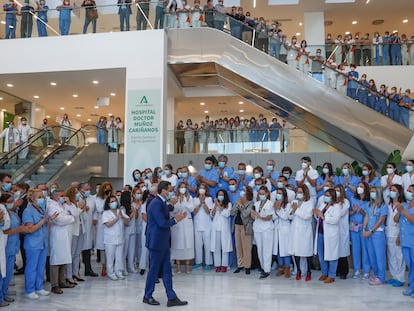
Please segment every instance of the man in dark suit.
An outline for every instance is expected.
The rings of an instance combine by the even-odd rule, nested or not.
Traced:
[[[169,214],[169,209],[167,203],[168,199],[173,206],[177,198],[172,198],[173,193],[173,189],[170,182],[163,181],[158,184],[158,194],[151,202],[147,208],[147,217],[146,246],[149,251],[149,271],[147,277],[144,297],[142,302],[152,305],[159,305],[160,303],[152,297],[159,271],[162,271],[162,277],[168,298],[167,307],[187,305],[188,301],[181,301],[177,296],[172,287],[171,261],[170,256],[170,227],[171,227],[186,217],[186,213],[183,212],[170,219]]]

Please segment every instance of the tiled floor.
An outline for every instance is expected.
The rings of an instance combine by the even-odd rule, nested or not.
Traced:
[[[238,274],[233,274],[231,270],[226,273],[217,273],[213,270],[209,271],[196,270],[189,274],[174,275],[174,288],[181,299],[189,301],[189,305],[178,308],[184,310],[210,311],[279,310],[305,310],[309,311],[338,310],[376,310],[414,310],[414,298],[401,296],[404,288],[394,288],[389,285],[372,287],[365,281],[349,279],[345,280],[338,279],[332,284],[324,284],[318,281],[321,272],[314,271],[311,282],[297,281],[293,278],[275,277],[273,272],[270,278],[263,280],[259,280],[257,271],[252,271],[252,275]],[[142,300],[145,283],[145,277],[138,274],[130,274],[124,281],[111,281],[106,278],[86,278],[86,282],[80,282],[74,289],[64,289],[64,295],[52,294],[35,301],[27,300],[23,294],[23,276],[16,276],[14,280],[15,286],[10,289],[17,291],[16,301],[2,310],[46,311],[51,310],[61,311],[128,310],[155,310],[166,309],[166,295],[162,284],[157,285],[154,297],[161,302],[161,306],[156,307],[143,304]],[[50,284],[46,283],[45,289],[50,290]]]

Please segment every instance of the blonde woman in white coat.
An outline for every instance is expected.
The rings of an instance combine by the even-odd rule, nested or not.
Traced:
[[[211,214],[213,218],[211,234],[211,251],[213,252],[214,264],[216,267],[216,272],[227,272],[227,268],[229,263],[229,254],[232,250],[231,229],[229,218],[232,206],[226,190],[220,189],[216,194],[216,196]]]
[[[176,261],[176,272],[181,274],[181,261],[185,261],[186,269],[186,273],[191,273],[190,260],[194,258],[194,228],[191,213],[193,212],[194,208],[193,200],[188,191],[186,183],[180,182],[176,192],[177,202],[174,206],[174,210],[169,214],[173,217],[182,212],[186,212],[186,217],[180,222],[171,228],[171,259]]]
[[[274,227],[273,220],[274,214],[273,202],[270,201],[270,192],[266,186],[262,186],[258,192],[258,201],[254,205],[254,209],[252,212],[252,218],[254,219],[253,226],[254,238],[257,246],[257,250],[262,272],[260,276],[260,280],[270,276],[272,258],[273,242],[273,233]]]
[[[291,274],[290,268],[291,262],[291,249],[290,245],[291,229],[291,219],[294,217],[291,213],[291,205],[288,201],[288,196],[286,188],[280,188],[276,190],[274,206],[276,217],[277,215],[277,224],[275,220],[274,236],[273,253],[275,255],[279,255],[278,260],[278,265],[279,267],[276,276],[280,276],[284,274],[286,278],[290,278]]]
[[[50,222],[49,233],[50,261],[50,274],[52,289],[53,292],[59,291],[61,292],[60,288],[70,288],[75,286],[65,281],[65,264],[72,264],[71,245],[72,234],[71,236],[72,225],[75,221],[75,217],[67,212],[64,207],[66,200],[64,196],[64,192],[61,190],[55,190],[51,195],[51,199],[48,205],[47,213],[51,218],[55,213],[59,215],[54,220]]]
[[[135,256],[136,240],[136,216],[139,212],[131,202],[132,195],[130,191],[123,191],[121,195],[120,201],[120,205],[124,210],[129,219],[128,222],[125,222],[124,229],[124,235],[123,258],[123,262],[127,264],[123,272],[123,276],[127,276],[129,272],[133,273],[137,272],[134,265]]]
[[[340,232],[340,228],[339,224],[341,216],[341,207],[336,203],[337,201],[336,193],[334,189],[328,189],[324,194],[324,205],[314,209],[313,212],[317,220],[317,224],[315,238],[315,254],[317,253],[319,258],[322,274],[319,279],[319,281],[324,281],[324,283],[333,283],[335,280],[338,263],[339,253],[339,244],[340,240],[339,236]]]
[[[340,184],[335,186],[335,190],[337,198],[337,202],[340,207],[341,216],[339,225],[340,227],[339,255],[337,273],[341,279],[346,279],[349,269],[348,256],[350,256],[350,244],[349,221],[349,213],[350,203],[346,196],[345,188]]]
[[[213,201],[209,193],[208,186],[203,183],[198,186],[197,196],[193,199],[194,207],[194,224],[195,246],[195,265],[193,269],[201,267],[203,260],[203,249],[204,251],[204,261],[205,263],[204,270],[209,270],[212,263],[213,263],[210,245],[211,236],[212,220],[210,214],[213,208]]]
[[[291,226],[291,252],[295,259],[295,263],[298,269],[296,276],[296,280],[301,280],[302,273],[300,269],[300,257],[306,257],[307,261],[307,268],[306,281],[311,281],[311,269],[313,253],[313,242],[312,219],[313,202],[310,196],[309,188],[304,184],[297,187],[296,195],[296,199],[292,201],[291,206],[292,221]]]

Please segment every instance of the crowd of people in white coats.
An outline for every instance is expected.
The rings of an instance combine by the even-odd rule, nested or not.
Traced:
[[[372,286],[387,284],[397,287],[408,285],[402,294],[414,297],[414,160],[406,161],[405,174],[399,175],[395,163],[386,163],[386,175],[377,178],[371,164],[362,164],[362,176],[356,176],[351,165],[344,162],[337,176],[331,163],[322,163],[320,172],[313,168],[309,156],[304,156],[295,175],[288,165],[278,172],[274,160],[268,160],[265,167],[256,166],[251,173],[246,171],[246,164],[240,162],[236,168],[229,168],[227,155],[219,155],[218,160],[211,156],[205,158],[204,165],[194,177],[187,167],[181,167],[174,174],[172,165],[133,171],[134,186],[126,185],[121,190],[114,190],[110,182],[105,182],[96,186],[96,194],[92,195],[90,183],[73,182],[67,190],[61,190],[57,184],[40,184],[31,189],[27,183],[14,184],[10,175],[0,173],[0,288],[0,305],[5,306],[14,301],[8,288],[13,274],[17,254],[21,251],[24,267],[16,271],[24,273],[25,293],[28,300],[51,294],[44,286],[44,272],[51,283],[51,292],[59,294],[85,280],[80,276],[80,258],[85,266],[85,276],[97,277],[91,266],[91,251],[97,248],[102,266],[101,274],[114,281],[123,279],[130,273],[146,274],[148,251],[145,246],[146,210],[151,207],[150,201],[157,196],[157,184],[163,180],[171,182],[167,198],[171,217],[186,211],[186,218],[171,228],[171,259],[175,261],[175,273],[190,273],[195,269],[211,270],[213,266],[216,273],[226,273],[234,260],[238,264],[233,273],[245,272],[248,276],[252,269],[259,268],[261,280],[271,276],[272,265],[277,267],[276,276],[308,281],[312,279],[312,270],[319,260],[321,272],[317,279],[327,284],[335,282],[336,278],[346,279],[349,273],[348,259],[352,257],[353,269],[352,278],[365,280]]]

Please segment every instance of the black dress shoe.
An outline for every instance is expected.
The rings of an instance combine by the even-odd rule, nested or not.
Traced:
[[[141,269],[139,273],[140,275],[144,275],[145,273],[145,269]]]
[[[143,299],[143,303],[145,303],[151,305],[160,305],[160,303],[153,298],[148,298],[148,299],[144,297]]]
[[[86,275],[84,276],[97,277],[98,277],[98,274],[92,271],[84,274]]]
[[[250,275],[250,268],[246,268],[245,270],[245,274],[248,275]]]
[[[347,278],[347,275],[340,275],[340,279],[344,279],[343,280]]]
[[[77,276],[74,275],[72,276],[75,281],[84,282],[85,280]]]
[[[188,302],[186,301],[181,301],[178,297],[172,300],[168,300],[167,305],[167,307],[179,306],[183,306],[188,304]]]
[[[24,273],[24,268],[19,268],[21,269],[16,270],[14,274],[15,275],[23,275]]]
[[[233,272],[236,274],[241,272],[244,268],[243,267],[239,267]]]
[[[260,279],[264,279],[270,276],[270,273],[263,272],[262,274],[261,272]]]

